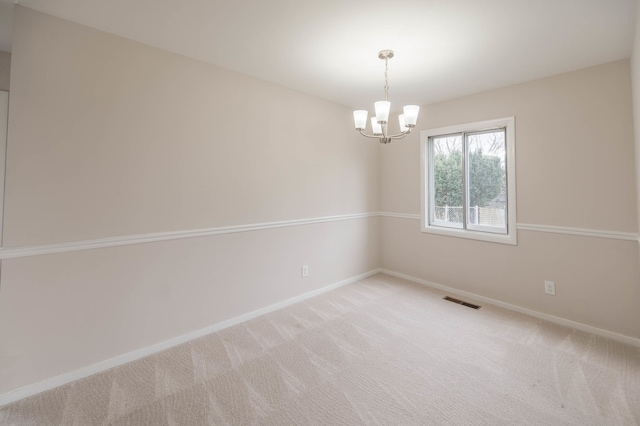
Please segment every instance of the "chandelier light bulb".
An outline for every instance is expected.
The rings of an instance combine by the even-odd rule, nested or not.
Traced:
[[[381,135],[383,134],[382,125],[382,124],[378,122],[376,117],[372,117],[371,119],[372,131],[375,136]]]
[[[377,122],[385,125],[388,121],[391,103],[387,101],[379,101],[374,104]]]
[[[408,129],[405,124],[405,116],[404,114],[400,114],[398,117],[399,121],[399,125],[401,133],[402,132],[406,132]]]
[[[403,110],[405,118],[405,123],[407,127],[415,127],[417,121],[419,110],[419,106],[415,105],[406,105],[408,106],[404,106]]]
[[[365,130],[367,121],[368,113],[368,111],[364,110],[357,110],[353,112],[353,113],[356,130]]]

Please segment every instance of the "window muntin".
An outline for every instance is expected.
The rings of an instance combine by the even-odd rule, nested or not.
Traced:
[[[421,132],[423,183],[422,192],[422,231],[448,235],[513,244],[517,244],[515,206],[515,138],[514,117],[426,131]]]

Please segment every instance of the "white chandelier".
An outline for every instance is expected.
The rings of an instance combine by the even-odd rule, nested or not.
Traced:
[[[419,106],[415,105],[408,105],[403,107],[403,114],[399,115],[400,133],[392,135],[388,134],[388,121],[391,103],[388,100],[388,60],[394,57],[394,53],[392,50],[381,50],[377,56],[385,61],[385,83],[384,90],[386,100],[375,102],[375,117],[371,117],[371,122],[373,135],[369,135],[365,133],[368,111],[364,110],[357,110],[353,112],[355,128],[362,135],[369,138],[377,138],[380,142],[385,144],[389,143],[394,139],[400,139],[409,134],[416,124],[419,111]]]

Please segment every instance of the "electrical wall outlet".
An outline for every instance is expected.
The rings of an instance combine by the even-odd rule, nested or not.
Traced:
[[[308,265],[303,265],[301,269],[301,276],[304,277],[308,277],[309,273],[309,270]]]
[[[545,294],[556,296],[555,283],[551,281],[550,281],[544,281],[544,288]]]

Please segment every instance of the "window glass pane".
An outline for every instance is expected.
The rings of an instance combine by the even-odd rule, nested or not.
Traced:
[[[466,222],[469,226],[476,225],[487,227],[502,228],[506,230],[507,207],[507,198],[505,134],[505,130],[495,130],[497,131],[486,132],[467,135],[468,152],[468,191],[469,209]]]
[[[433,216],[433,221],[444,222],[463,225],[463,164],[462,135],[447,135],[449,136],[434,137],[432,140],[433,158],[434,167],[433,172],[433,189],[434,193]]]

